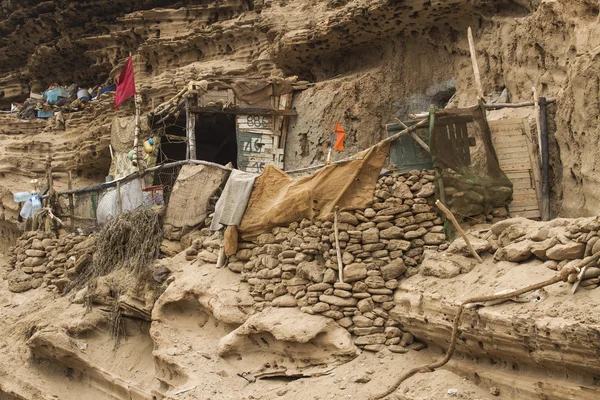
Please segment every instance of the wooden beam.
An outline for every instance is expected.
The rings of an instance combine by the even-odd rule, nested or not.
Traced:
[[[268,115],[291,116],[295,116],[299,114],[294,110],[283,109],[281,110],[261,108],[227,108],[223,109],[220,107],[190,107],[192,113],[217,113],[239,115],[239,114],[258,115]]]
[[[475,46],[471,26],[468,29],[468,38],[471,58],[473,69],[475,80],[476,87],[478,92],[478,97],[485,102],[483,88],[482,89],[481,77],[477,61]]]

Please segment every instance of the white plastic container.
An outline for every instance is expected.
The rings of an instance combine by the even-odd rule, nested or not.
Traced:
[[[30,199],[32,195],[31,193],[27,192],[18,192],[13,195],[13,200],[17,203],[21,203],[26,201]]]
[[[30,218],[34,216],[36,212],[42,208],[41,201],[37,195],[34,194],[30,195],[30,199],[26,201],[21,210],[20,215],[23,218]]]
[[[33,215],[34,213],[42,208],[42,204],[40,199],[38,195],[34,194],[31,198],[32,205],[32,209]]]
[[[28,218],[32,216],[32,204],[31,200],[27,200],[23,206],[20,212],[20,216],[23,218]]]

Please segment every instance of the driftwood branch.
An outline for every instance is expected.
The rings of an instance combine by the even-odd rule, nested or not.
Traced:
[[[446,216],[451,222],[460,235],[464,240],[468,248],[474,257],[479,263],[484,262],[474,249],[471,244],[465,232],[460,226],[458,222],[450,210],[438,199],[435,204]]]

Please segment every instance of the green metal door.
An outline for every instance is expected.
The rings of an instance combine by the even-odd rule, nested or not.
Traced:
[[[397,168],[400,173],[404,173],[412,170],[433,169],[433,163],[431,155],[414,140],[411,135],[405,135],[392,142],[390,149],[390,160]],[[424,127],[419,129],[415,132],[426,144],[430,144],[428,127]],[[393,135],[405,129],[401,124],[388,124],[387,129],[388,137]],[[409,121],[404,123],[409,127],[420,121]]]

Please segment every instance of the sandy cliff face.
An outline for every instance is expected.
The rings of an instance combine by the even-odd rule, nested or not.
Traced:
[[[377,0],[279,1],[260,0],[184,1],[149,0],[132,2],[91,0],[82,2],[4,1],[0,10],[0,104],[6,107],[11,102],[24,100],[31,89],[40,91],[52,82],[95,86],[113,80],[130,50],[135,56],[137,87],[144,97],[143,111],[149,111],[153,98],[156,103],[175,93],[190,80],[221,73],[297,75],[316,84],[294,96],[298,117],[292,119],[286,147],[286,168],[291,169],[324,161],[333,124],[338,121],[348,130],[347,153],[334,155],[337,159],[371,145],[385,136],[385,125],[416,111],[424,111],[431,102],[442,107],[456,90],[455,105],[472,105],[476,99],[466,37],[466,27],[473,26],[486,94],[508,88],[512,101],[530,100],[533,85],[541,95],[558,99],[550,114],[553,212],[569,216],[594,214],[600,202],[600,195],[593,185],[599,176],[595,166],[598,109],[597,88],[598,7],[592,1],[402,1]],[[64,132],[39,121],[18,122],[6,116],[0,120],[2,185],[10,191],[21,190],[31,178],[42,175],[46,154],[54,152],[57,171],[72,171],[77,178],[76,187],[100,181],[106,173],[109,160],[107,147],[110,121],[115,114],[108,97],[87,111],[67,115]],[[7,219],[15,215],[8,191],[2,204]]]

